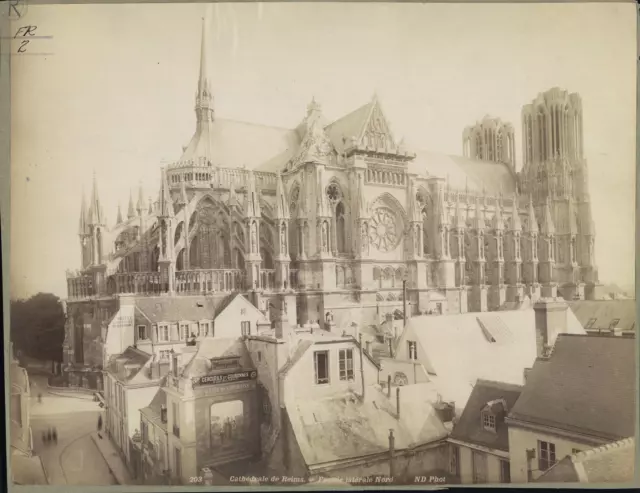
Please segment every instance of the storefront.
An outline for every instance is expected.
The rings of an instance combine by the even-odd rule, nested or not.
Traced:
[[[250,458],[260,453],[260,426],[261,410],[259,406],[256,384],[257,373],[256,369],[239,369],[228,372],[219,372],[193,379],[193,391],[195,399],[197,461],[199,470],[203,467],[214,467],[219,464]]]

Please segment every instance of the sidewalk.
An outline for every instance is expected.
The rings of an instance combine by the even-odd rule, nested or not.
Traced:
[[[117,483],[123,485],[134,484],[134,481],[116,449],[106,434],[102,433],[102,439],[99,438],[97,432],[92,432],[91,437],[100,452],[103,456],[111,473],[114,477]]]

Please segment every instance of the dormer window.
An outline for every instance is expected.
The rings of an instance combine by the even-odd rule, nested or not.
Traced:
[[[189,325],[187,324],[181,323],[180,325],[179,323],[180,333],[179,331],[180,336],[180,340],[186,340],[189,335]]]
[[[207,322],[201,322],[199,328],[199,336],[202,337],[206,336],[208,334],[209,330],[209,323]]]
[[[488,411],[484,411],[482,414],[482,420],[483,428],[486,430],[495,432],[496,428],[496,419],[494,414]]]
[[[160,342],[168,342],[169,340],[169,328],[168,324],[160,324],[158,327],[158,338]]]
[[[146,332],[146,325],[138,325],[137,328],[138,336],[138,340],[145,340],[147,339]]]
[[[595,323],[597,319],[595,318],[590,318],[585,326],[585,330],[588,330],[592,328]]]

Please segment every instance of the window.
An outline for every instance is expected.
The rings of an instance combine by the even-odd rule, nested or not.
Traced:
[[[408,341],[408,351],[409,359],[412,360],[417,360],[417,345],[416,341]]]
[[[620,321],[620,319],[613,319],[610,324],[609,327],[609,329],[613,329],[617,327],[617,326]]]
[[[339,377],[341,381],[350,381],[354,379],[353,358],[353,349],[344,349],[339,351]]]
[[[510,461],[500,459],[500,482],[503,483],[510,483]]]
[[[186,340],[189,336],[189,324],[180,324],[180,340]]]
[[[176,437],[180,438],[180,429],[179,422],[180,424],[179,413],[179,408],[177,403],[173,401],[172,405],[173,417],[173,433]]]
[[[474,451],[472,453],[473,481],[474,484],[481,484],[486,483],[487,479],[487,463],[486,454]]]
[[[538,469],[541,471],[545,471],[556,463],[555,444],[548,442],[542,441],[538,441]]]
[[[315,378],[316,384],[328,384],[330,380],[329,377],[329,351],[317,351],[314,353],[315,373]]]
[[[595,318],[590,318],[585,326],[585,330],[591,329],[595,323],[597,319]]]
[[[250,335],[251,330],[250,329],[250,322],[246,321],[242,321],[244,322],[241,322],[241,334],[242,336],[246,336]]]
[[[160,325],[159,328],[159,340],[162,342],[168,342],[169,340],[169,326],[165,324],[166,325]]]
[[[171,351],[169,350],[161,350],[160,353],[160,359],[163,360],[169,360],[170,358]]]
[[[450,445],[450,461],[449,470],[450,474],[454,475],[454,476],[458,477],[460,473],[459,470],[459,447],[455,445]]]
[[[262,355],[261,351],[258,351],[257,353],[258,361],[261,362],[262,360]]]
[[[199,331],[199,335],[202,337],[206,336],[208,333],[209,328],[209,324],[208,322],[204,322],[200,324]]]
[[[146,326],[144,325],[138,325],[137,329],[138,335],[138,340],[143,340],[147,339],[146,332]]]
[[[242,315],[246,315],[246,308],[242,308],[240,311],[241,316]]]
[[[496,425],[495,420],[495,416],[492,414],[488,412],[483,412],[482,414],[483,428],[491,431],[495,431]]]
[[[580,452],[581,452],[581,450],[576,448],[572,448],[572,454],[576,454]]]

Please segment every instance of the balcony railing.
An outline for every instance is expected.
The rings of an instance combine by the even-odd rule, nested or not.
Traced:
[[[175,273],[175,291],[178,293],[186,293],[184,294],[215,292],[230,292],[242,290],[244,286],[245,275],[244,271],[237,269],[214,269],[212,270],[193,270],[179,271]]]
[[[93,281],[91,276],[80,274],[72,277],[67,277],[68,293],[70,298],[80,298],[92,296],[94,295]]]
[[[272,290],[276,288],[276,284],[275,269],[260,269],[260,287],[265,290]]]

